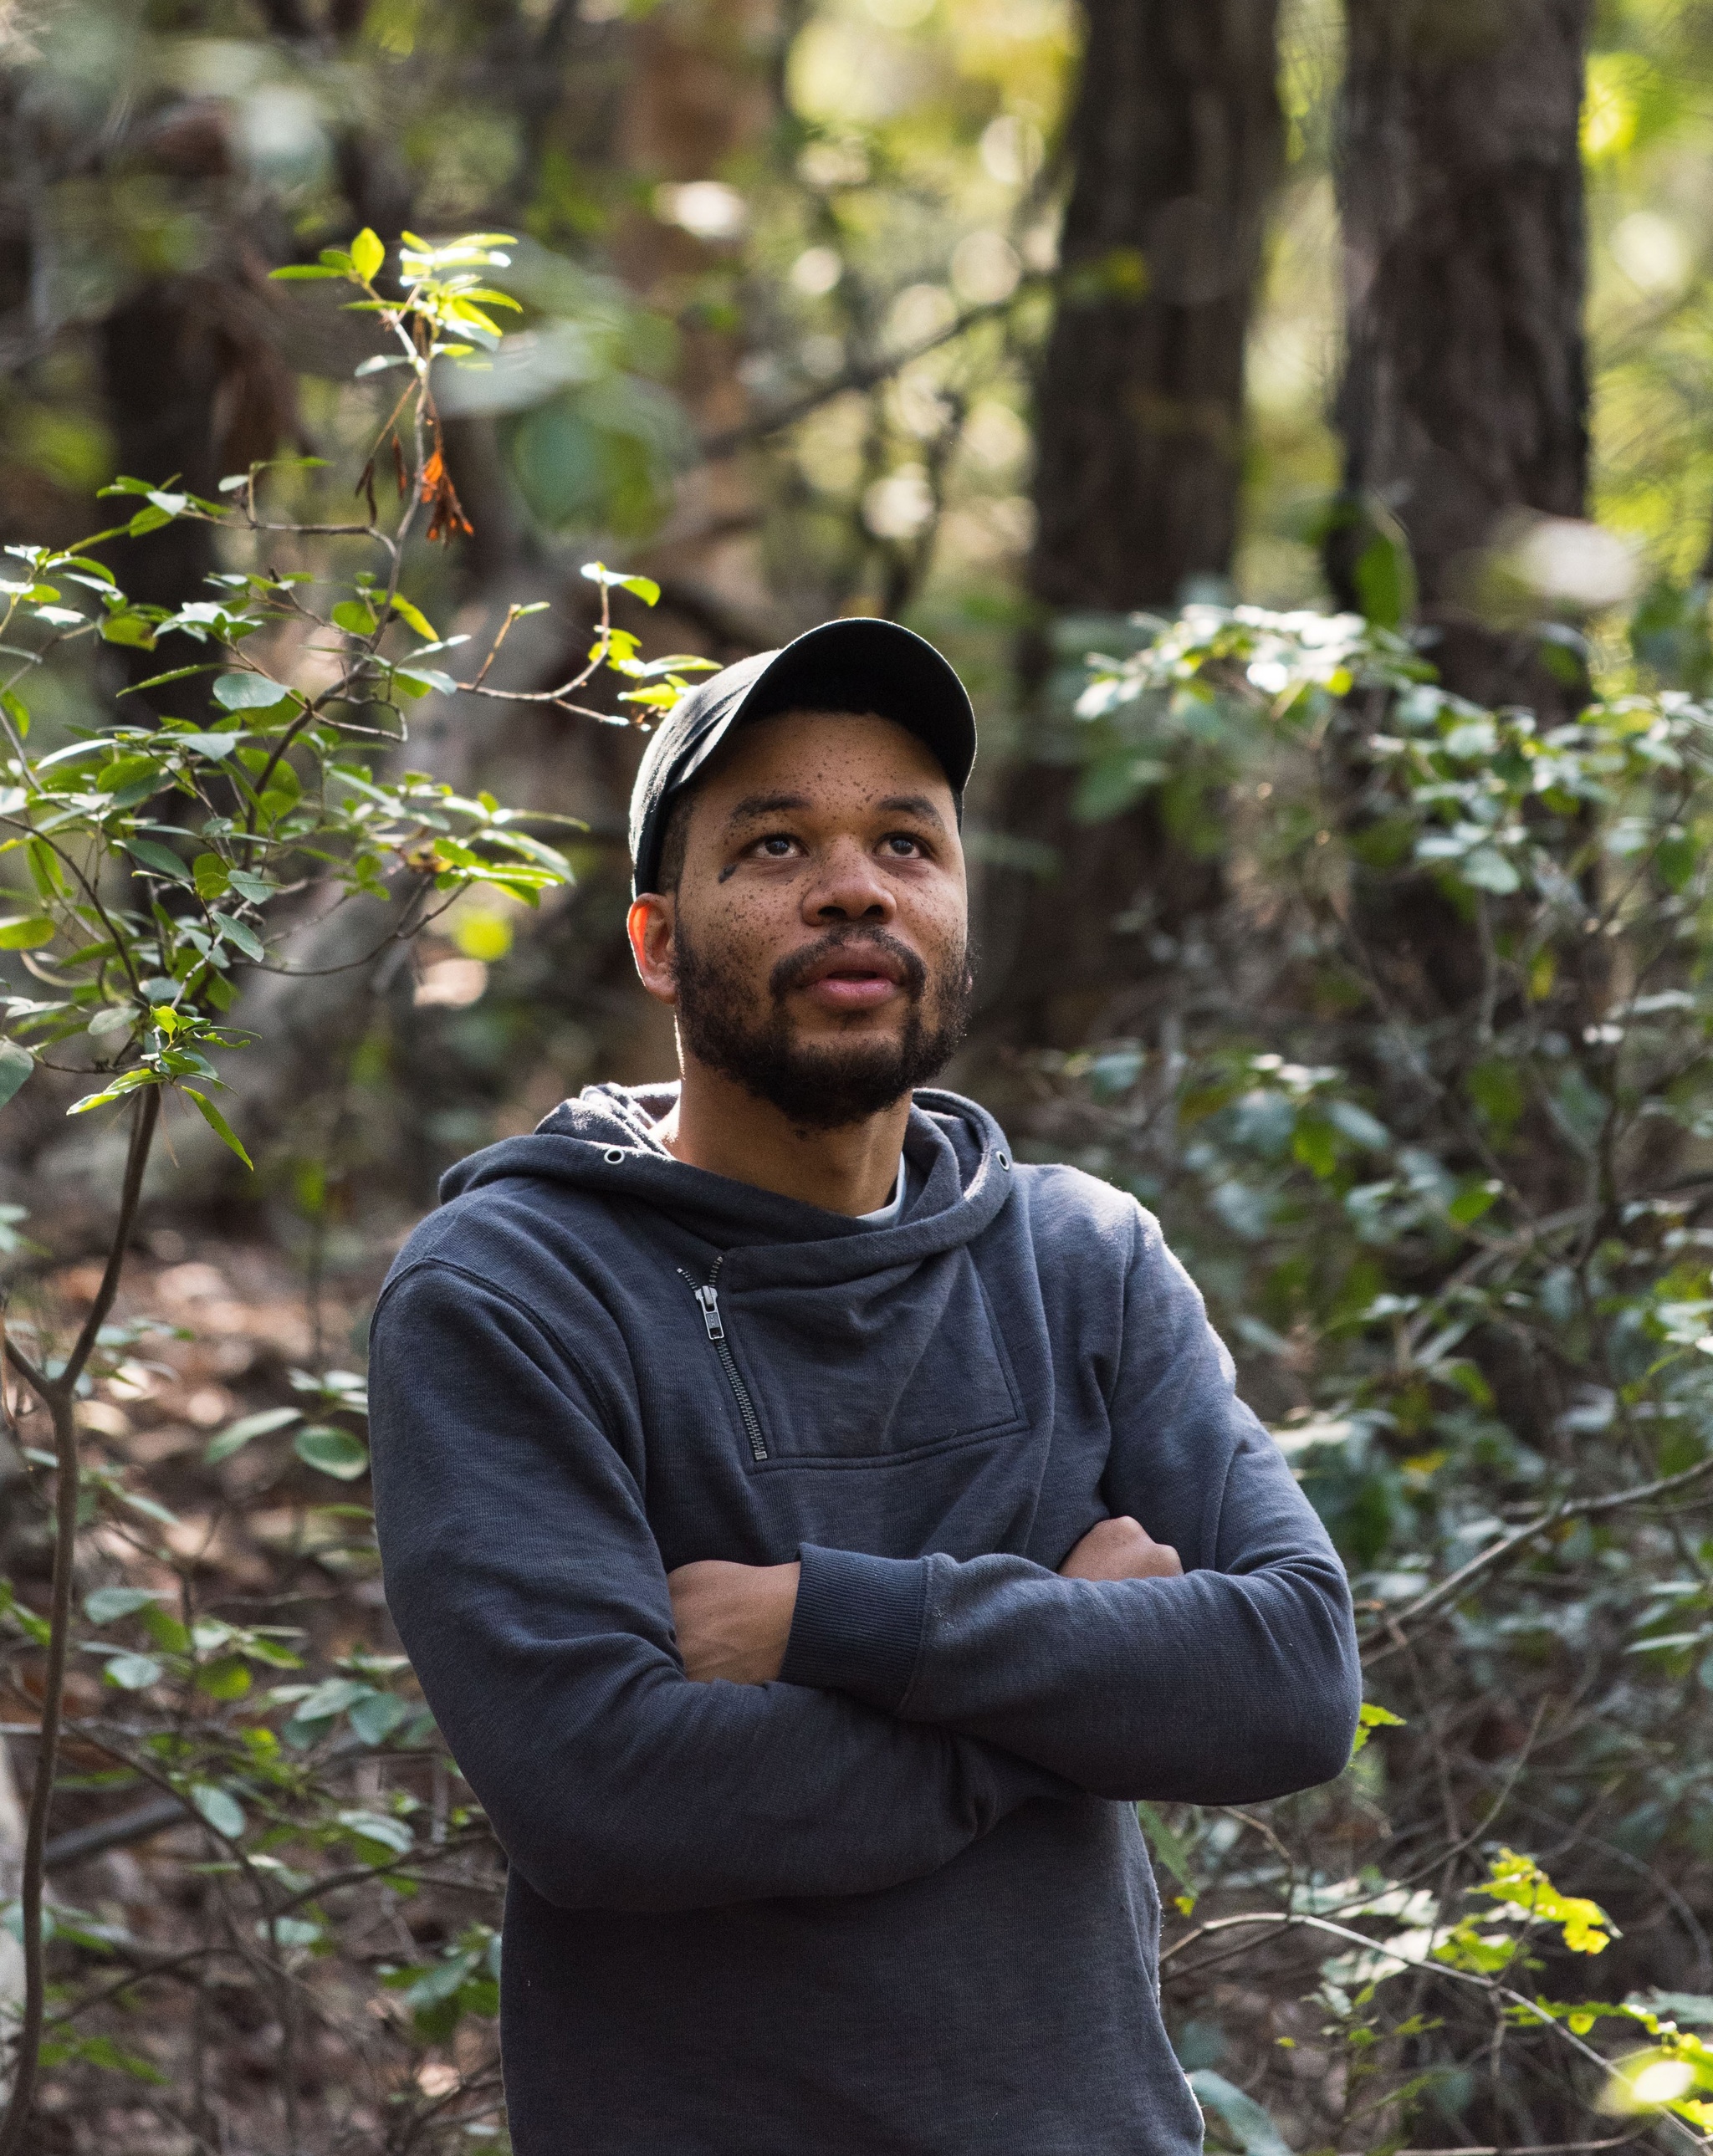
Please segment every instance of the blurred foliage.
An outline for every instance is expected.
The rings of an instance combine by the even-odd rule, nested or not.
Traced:
[[[125,1703],[80,1717],[75,1738],[102,1759],[108,1786],[150,1783],[166,1799],[162,1824],[199,1820],[214,1853],[197,1874],[229,1882],[200,1902],[201,1933],[168,1960],[204,1978],[235,1931],[252,1985],[275,2005],[281,2032],[274,2067],[288,2141],[300,2146],[301,2007],[307,1962],[349,1947],[335,1893],[413,1891],[467,1856],[466,1890],[491,1900],[491,1849],[479,1818],[450,1810],[430,1715],[394,1685],[405,1661],[358,1643],[310,1665],[301,1625],[243,1621],[197,1604],[192,1577],[172,1565],[179,1517],[116,1462],[85,1456],[85,1438],[115,1417],[97,1384],[150,1380],[136,1350],[158,1324],[108,1322],[131,1235],[162,1102],[190,1109],[248,1168],[250,1154],[218,1099],[234,1052],[280,1046],[242,981],[374,971],[456,906],[459,947],[497,957],[510,942],[510,915],[572,881],[567,856],[527,826],[570,821],[464,794],[404,762],[409,710],[429,698],[491,700],[627,727],[634,719],[584,701],[597,675],[639,716],[669,707],[706,660],[683,654],[651,662],[610,613],[615,589],[653,604],[651,579],[585,563],[599,607],[595,639],[568,678],[550,689],[508,690],[488,678],[514,626],[547,603],[512,606],[479,661],[462,632],[442,636],[405,587],[425,547],[469,528],[447,462],[437,386],[445,369],[497,350],[508,239],[486,232],[435,245],[406,234],[395,255],[371,229],[274,275],[288,284],[337,285],[380,345],[356,372],[388,382],[391,398],[357,480],[368,518],[302,526],[269,513],[267,463],[223,478],[213,496],[122,476],[101,490],[125,505],[122,521],[69,549],[13,544],[0,584],[0,886],[15,910],[0,921],[0,966],[11,972],[0,1055],[0,1102],[11,1101],[43,1067],[89,1086],[64,1111],[78,1117],[123,1105],[131,1127],[111,1242],[83,1322],[69,1332],[49,1296],[18,1295],[0,1342],[0,1409],[9,1433],[30,1397],[52,1423],[53,1448],[26,1442],[15,1466],[55,1474],[49,1615],[0,1589],[0,1613],[26,1661],[8,1680],[41,1707],[19,1894],[3,1914],[24,1961],[0,1983],[8,2020],[7,2146],[18,2146],[41,2065],[114,2071],[163,2090],[173,2082],[150,2052],[86,2021],[128,1988],[104,1973],[49,1989],[45,1957],[64,1944],[137,1962],[137,1942],[45,1900],[46,1826],[67,1689],[88,1691],[79,1662]],[[287,1430],[296,1466],[345,1486],[368,1476],[363,1378],[327,1367],[289,1373],[300,1401],[240,1415],[208,1442],[203,1463],[216,1470]],[[477,1922],[434,1965],[360,1964],[360,1974],[400,1989],[407,2026],[428,2043],[497,2012],[496,1939]],[[133,599],[91,549],[183,526],[207,527],[226,564],[176,608]],[[471,2075],[453,2066],[429,2118],[393,2097],[387,2146],[492,2135],[491,2064],[484,2048]],[[316,1507],[318,1552],[372,1566],[374,1539],[366,1506]],[[94,1546],[132,1563],[73,1607],[80,1528]],[[425,1805],[394,1763],[425,1755],[441,1799],[426,1852],[411,1820]],[[176,636],[198,654],[126,685],[116,662]],[[51,689],[69,677],[118,716],[80,724]],[[391,1746],[394,1779],[375,1761],[354,1804],[341,1764]],[[300,1163],[297,1202],[312,1220],[325,1207],[325,1176]],[[273,567],[280,545],[313,541],[322,573]],[[346,918],[362,947],[328,963],[327,923]],[[200,2087],[171,2123],[200,2138],[209,2116]],[[303,1673],[255,1697],[257,1677]],[[168,709],[140,722],[151,690]]]
[[[1442,690],[1407,637],[1350,617],[1191,607],[1175,623],[1136,624],[1129,653],[1090,661],[1068,727],[1081,737],[1083,814],[1098,820],[1151,795],[1173,829],[1222,844],[1229,901],[1178,942],[1153,934],[1160,984],[1145,1031],[1039,1061],[1034,1145],[1118,1181],[1155,1209],[1243,1361],[1246,1382],[1349,1563],[1380,1702],[1344,1786],[1273,1810],[1272,1822],[1180,1809],[1147,1819],[1158,1856],[1186,1889],[1165,1954],[1169,1996],[1204,2016],[1215,1935],[1247,1936],[1278,2015],[1294,1971],[1317,1976],[1314,2041],[1338,2070],[1317,2095],[1263,2067],[1253,1995],[1233,2014],[1251,2067],[1244,2085],[1318,2146],[1438,2143],[1448,2126],[1527,2143],[1598,2136],[1582,2105],[1647,2118],[1663,2103],[1697,2129],[1713,2121],[1713,2056],[1687,2030],[1713,2020],[1705,1919],[1713,1878],[1707,1689],[1713,1686],[1713,709],[1682,688],[1610,694],[1551,728],[1525,710],[1486,711]]]

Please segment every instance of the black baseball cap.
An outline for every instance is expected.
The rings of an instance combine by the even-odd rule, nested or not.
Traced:
[[[975,720],[968,693],[950,663],[926,639],[887,619],[854,618],[822,623],[781,649],[754,654],[704,679],[680,701],[652,735],[632,789],[629,827],[635,894],[656,889],[666,818],[675,797],[692,781],[735,727],[748,721],[794,710],[878,714],[922,739],[942,765],[961,811],[962,797],[976,753]]]

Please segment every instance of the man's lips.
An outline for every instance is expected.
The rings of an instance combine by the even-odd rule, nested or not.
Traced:
[[[805,984],[802,992],[810,1000],[825,1009],[841,1012],[862,1010],[880,1007],[901,993],[901,984],[888,973],[841,972],[825,974]]]
[[[798,989],[812,1002],[830,1011],[845,1012],[859,1011],[880,1007],[900,993],[904,985],[906,968],[901,961],[885,951],[857,949],[829,952],[819,963],[810,968]]]

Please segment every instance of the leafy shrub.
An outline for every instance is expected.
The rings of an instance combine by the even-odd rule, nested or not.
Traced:
[[[1708,1693],[1713,1687],[1713,1148],[1712,709],[1677,690],[1601,696],[1568,725],[1477,707],[1445,691],[1409,641],[1351,618],[1192,608],[1124,655],[1090,660],[1070,728],[1090,819],[1154,793],[1180,829],[1217,832],[1227,897],[1176,942],[1151,938],[1156,990],[1146,1029],[1044,1061],[1052,1095],[1033,1119],[1037,1150],[1079,1159],[1156,1208],[1243,1363],[1246,1382],[1350,1563],[1376,1691],[1407,1725],[1365,1749],[1336,1789],[1254,1820],[1180,1811],[1151,1820],[1157,1853],[1185,1888],[1165,1974],[1196,2057],[1229,1928],[1259,1989],[1223,2011],[1262,2050],[1247,2079],[1301,2139],[1350,2148],[1426,2138],[1526,2143],[1600,2138],[1587,2103],[1709,2125],[1713,2077],[1705,2046],[1670,2023],[1713,2024],[1713,1969],[1702,1928],[1713,1840]],[[1319,2056],[1327,2076],[1309,2090],[1266,2061],[1268,2026]],[[1524,1845],[1621,1915],[1625,1935],[1558,1892]],[[1147,863],[1139,863],[1135,932],[1149,936]],[[1222,2130],[1253,2149],[1237,2111]]]
[[[4,1590],[14,1688],[42,1702],[21,1890],[7,1920],[22,1944],[25,1981],[0,2152],[20,2145],[39,2066],[95,2068],[172,2089],[150,2043],[115,2034],[147,1984],[164,1979],[249,1993],[278,2031],[271,2061],[288,2144],[301,2147],[308,2019],[339,2025],[347,2058],[367,2062],[375,2147],[493,2135],[499,2100],[491,2045],[419,2071],[420,2049],[496,2012],[494,1938],[471,1911],[495,1908],[498,1856],[479,1816],[451,1796],[452,1770],[400,1659],[198,1606],[193,1567],[174,1555],[172,1511],[86,1442],[90,1392],[132,1368],[159,1325],[110,1322],[163,1103],[187,1104],[247,1166],[249,1153],[218,1100],[232,1053],[261,1049],[239,985],[251,973],[314,970],[318,932],[342,908],[373,930],[340,964],[381,963],[466,894],[487,890],[532,906],[571,876],[547,818],[466,796],[408,765],[406,713],[429,696],[487,698],[603,721],[588,685],[602,673],[639,713],[671,705],[699,659],[646,662],[608,611],[615,585],[652,603],[653,585],[591,563],[600,621],[587,658],[558,686],[522,693],[488,681],[495,650],[526,608],[514,607],[479,665],[434,626],[407,589],[422,544],[469,528],[446,464],[433,385],[441,367],[497,343],[494,309],[516,304],[483,280],[507,261],[498,234],[400,247],[393,296],[381,285],[388,249],[370,231],[284,276],[343,282],[388,340],[358,374],[403,378],[357,485],[368,513],[351,521],[276,520],[277,475],[260,466],[222,482],[218,499],[126,478],[105,490],[131,505],[125,521],[69,550],[11,546],[0,613],[0,845],[10,903],[0,947],[31,978],[4,1000],[0,1101],[11,1100],[41,1064],[89,1081],[70,1115],[125,1114],[130,1131],[110,1252],[80,1322],[45,1299],[13,1306],[3,1352],[53,1423],[53,1450],[28,1445],[28,1463],[55,1478],[51,1602],[45,1617]],[[198,1934],[167,1951],[63,1906],[45,1907],[46,1837],[69,1671],[80,1704],[69,1734],[104,1763],[104,1785],[156,1793],[112,1837],[199,1822],[204,1860],[188,1867]],[[367,1471],[361,1377],[320,1368],[292,1373],[301,1404],[259,1409],[213,1437],[203,1465],[214,1470],[250,1447],[289,1447],[273,1467],[358,1488]],[[131,600],[100,549],[184,520],[213,526],[224,566],[175,608]],[[466,1899],[452,1946],[424,1967],[375,1953],[373,1920],[424,1889]],[[356,1502],[315,1507],[321,1562],[373,1563],[370,1515]],[[45,744],[33,717],[64,711],[60,685],[78,669],[117,715]],[[115,695],[102,647],[149,650],[170,635],[199,654]],[[156,2115],[201,2141],[212,2131],[198,2067],[178,2097],[155,2096]],[[407,2056],[376,2056],[375,2020],[404,2041]],[[362,2124],[350,2107],[327,2127],[333,2138]],[[152,718],[141,691],[187,715]],[[275,566],[309,552],[327,571]],[[4,1245],[28,1260],[8,1214]]]

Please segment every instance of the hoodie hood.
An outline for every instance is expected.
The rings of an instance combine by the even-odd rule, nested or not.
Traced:
[[[758,1283],[774,1272],[767,1254],[778,1250],[779,1272],[804,1283],[828,1285],[920,1260],[972,1240],[991,1224],[1011,1195],[1014,1177],[1011,1150],[998,1124],[979,1104],[946,1091],[916,1091],[903,1148],[913,1171],[913,1192],[902,1219],[889,1227],[862,1226],[847,1216],[687,1165],[672,1157],[655,1133],[678,1098],[675,1082],[630,1088],[610,1083],[591,1086],[553,1111],[530,1136],[501,1141],[453,1165],[440,1180],[441,1202],[512,1180],[555,1183],[611,1201],[646,1204],[721,1248],[744,1251],[744,1275]]]

